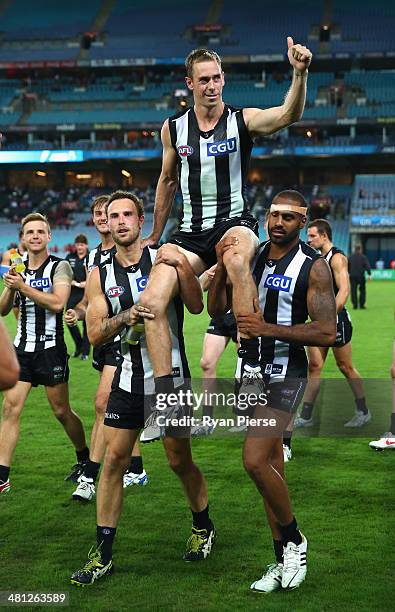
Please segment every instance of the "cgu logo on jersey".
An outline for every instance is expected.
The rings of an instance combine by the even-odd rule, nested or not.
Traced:
[[[291,277],[275,274],[269,274],[266,278],[264,285],[264,287],[278,291],[282,291],[289,292],[291,287],[292,279]]]
[[[234,137],[226,140],[210,143],[207,144],[207,156],[215,156],[226,155],[237,151],[237,146],[236,137]]]
[[[125,290],[124,287],[120,286],[113,286],[115,287],[110,287],[110,288],[106,290],[106,293],[107,297],[112,298],[118,298],[123,294]]]
[[[194,150],[192,146],[188,145],[179,145],[177,149],[180,156],[181,157],[186,157],[192,155]]]
[[[148,278],[148,276],[141,276],[140,278],[136,279],[136,283],[138,291],[141,292],[145,289],[147,284]]]
[[[46,289],[50,287],[51,287],[51,282],[50,278],[46,277],[42,277],[44,278],[33,279],[30,281],[30,285],[32,288],[41,289]]]

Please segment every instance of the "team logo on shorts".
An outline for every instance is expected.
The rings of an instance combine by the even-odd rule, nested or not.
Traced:
[[[148,278],[148,276],[141,276],[140,278],[136,279],[136,283],[138,291],[141,292],[144,290],[147,284]]]
[[[264,285],[265,288],[269,288],[274,290],[279,291],[289,292],[291,285],[292,281],[292,277],[285,276],[276,274],[269,274],[266,278]]]
[[[180,156],[181,157],[186,157],[192,155],[194,150],[192,146],[188,145],[179,145],[177,149]]]
[[[207,156],[216,156],[227,155],[237,151],[237,146],[236,137],[234,137],[229,139],[217,142],[207,143]]]
[[[107,297],[112,298],[117,298],[121,296],[124,292],[125,291],[124,287],[120,286],[113,286],[115,287],[110,287],[110,288],[106,290],[106,293]]]
[[[34,279],[30,281],[30,285],[32,288],[41,289],[45,289],[50,287],[51,286],[51,282],[50,278],[44,277],[42,278]]]

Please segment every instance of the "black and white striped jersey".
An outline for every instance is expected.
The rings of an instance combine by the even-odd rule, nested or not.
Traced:
[[[223,114],[214,129],[207,132],[201,132],[193,107],[169,118],[169,126],[172,145],[177,153],[179,176],[179,183],[183,200],[183,215],[179,231],[196,232],[212,228],[219,221],[241,216],[249,211],[245,195],[247,172],[253,143],[244,121],[242,110],[225,105]]]
[[[107,261],[99,265],[101,287],[109,308],[109,317],[113,317],[124,310],[139,302],[140,296],[146,285],[157,251],[145,246],[139,264],[123,268],[119,263],[114,253]],[[152,367],[148,352],[145,336],[143,334],[138,345],[131,345],[126,340],[127,328],[121,334],[121,347],[122,363],[118,367],[114,377],[113,384],[126,391],[139,394],[152,394],[154,390],[154,383]],[[183,303],[177,296],[170,304],[167,311],[172,343],[172,362],[174,383],[175,387],[181,386],[190,375],[185,351],[183,333]]]
[[[332,247],[324,257],[324,258],[328,263],[330,267],[332,275],[333,282],[333,286],[335,297],[339,290],[338,286],[337,286],[334,274],[331,263],[331,259],[335,254],[339,253],[344,256],[345,256],[344,252],[333,245]],[[351,318],[349,313],[345,305],[342,310],[337,314],[337,322],[343,321],[347,318],[351,323]]]
[[[115,245],[108,249],[103,249],[101,243],[89,252],[86,258],[86,265],[88,273],[98,266],[102,263],[110,259],[112,255],[117,251]],[[115,338],[104,346],[111,345],[113,342],[116,343],[120,341],[120,337],[118,334]]]
[[[115,252],[115,245],[109,249],[103,249],[100,243],[98,246],[91,250],[88,254],[86,258],[86,264],[88,272],[89,272],[100,264],[107,260],[111,254]]]
[[[259,301],[265,321],[269,323],[288,326],[305,323],[308,317],[307,302],[308,283],[311,266],[320,256],[316,251],[305,243],[301,241],[284,256],[280,259],[274,261],[267,258],[270,248],[270,240],[260,245],[255,262],[253,273],[258,290]],[[277,381],[292,377],[297,378],[307,376],[307,359],[304,347],[299,345],[295,345],[272,338],[260,337],[260,346],[262,373],[270,376],[270,380]]]
[[[27,352],[31,353],[51,348],[64,341],[63,312],[56,313],[37,305],[34,301],[19,293],[19,313],[16,337],[14,343],[18,353]],[[68,277],[71,284],[72,272],[69,262],[50,254],[43,264],[36,270],[29,269],[28,257],[23,258],[26,266],[25,277],[25,283],[38,290],[50,294],[53,290],[54,276],[57,271]]]

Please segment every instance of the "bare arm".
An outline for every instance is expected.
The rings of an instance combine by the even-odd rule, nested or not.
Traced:
[[[5,286],[2,293],[0,297],[0,316],[6,316],[10,312],[12,308],[14,303],[14,299],[16,291]]]
[[[168,120],[166,120],[161,131],[161,137],[163,148],[161,173],[157,184],[153,222],[153,228],[150,236],[143,240],[143,247],[157,244],[162,234],[169,216],[178,184],[177,156],[171,142]]]
[[[288,49],[288,56],[290,63],[293,67],[293,77],[291,86],[282,105],[263,110],[255,108],[248,108],[243,111],[244,119],[248,130],[251,136],[264,135],[271,134],[300,120],[303,114],[306,96],[306,88],[308,72],[308,68],[311,62],[312,56],[311,52],[305,47],[298,44],[294,45],[291,36],[287,38]]]
[[[347,301],[350,291],[350,287],[348,271],[348,262],[346,257],[340,253],[336,253],[332,258],[330,263],[336,284],[339,290],[335,298],[337,313],[339,313],[344,307]]]
[[[138,305],[134,305],[130,308],[110,318],[108,316],[109,312],[107,303],[100,284],[99,269],[96,268],[91,271],[88,286],[88,305],[86,313],[86,320],[88,336],[91,343],[95,348],[111,340],[126,327],[134,325],[138,322],[139,318],[155,318],[148,309]]]
[[[201,285],[185,255],[180,251],[176,245],[166,244],[159,249],[154,265],[164,263],[175,268],[177,272],[180,296],[188,310],[193,314],[199,314],[204,308]]]
[[[20,369],[16,354],[7,331],[2,321],[0,319],[0,344],[1,348],[0,355],[0,390],[4,390],[12,388],[18,380]]]
[[[254,313],[247,315],[238,315],[237,320],[239,331],[253,337],[269,337],[293,344],[308,346],[332,346],[336,338],[336,307],[331,274],[328,264],[322,258],[314,262],[310,272],[307,300],[308,312],[312,322],[290,326],[271,324],[266,322],[263,318],[263,314],[259,307],[259,300],[254,298]]]

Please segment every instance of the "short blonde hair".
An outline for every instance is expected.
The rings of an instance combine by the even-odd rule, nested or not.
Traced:
[[[185,61],[186,73],[188,77],[192,78],[193,74],[193,64],[197,63],[209,61],[216,61],[222,71],[221,59],[219,55],[214,51],[206,49],[195,49],[189,53]]]
[[[46,216],[42,214],[37,212],[33,212],[24,217],[21,222],[22,232],[23,232],[26,225],[28,223],[32,221],[41,221],[45,223],[46,223],[48,230],[49,234],[51,231],[50,225]]]

